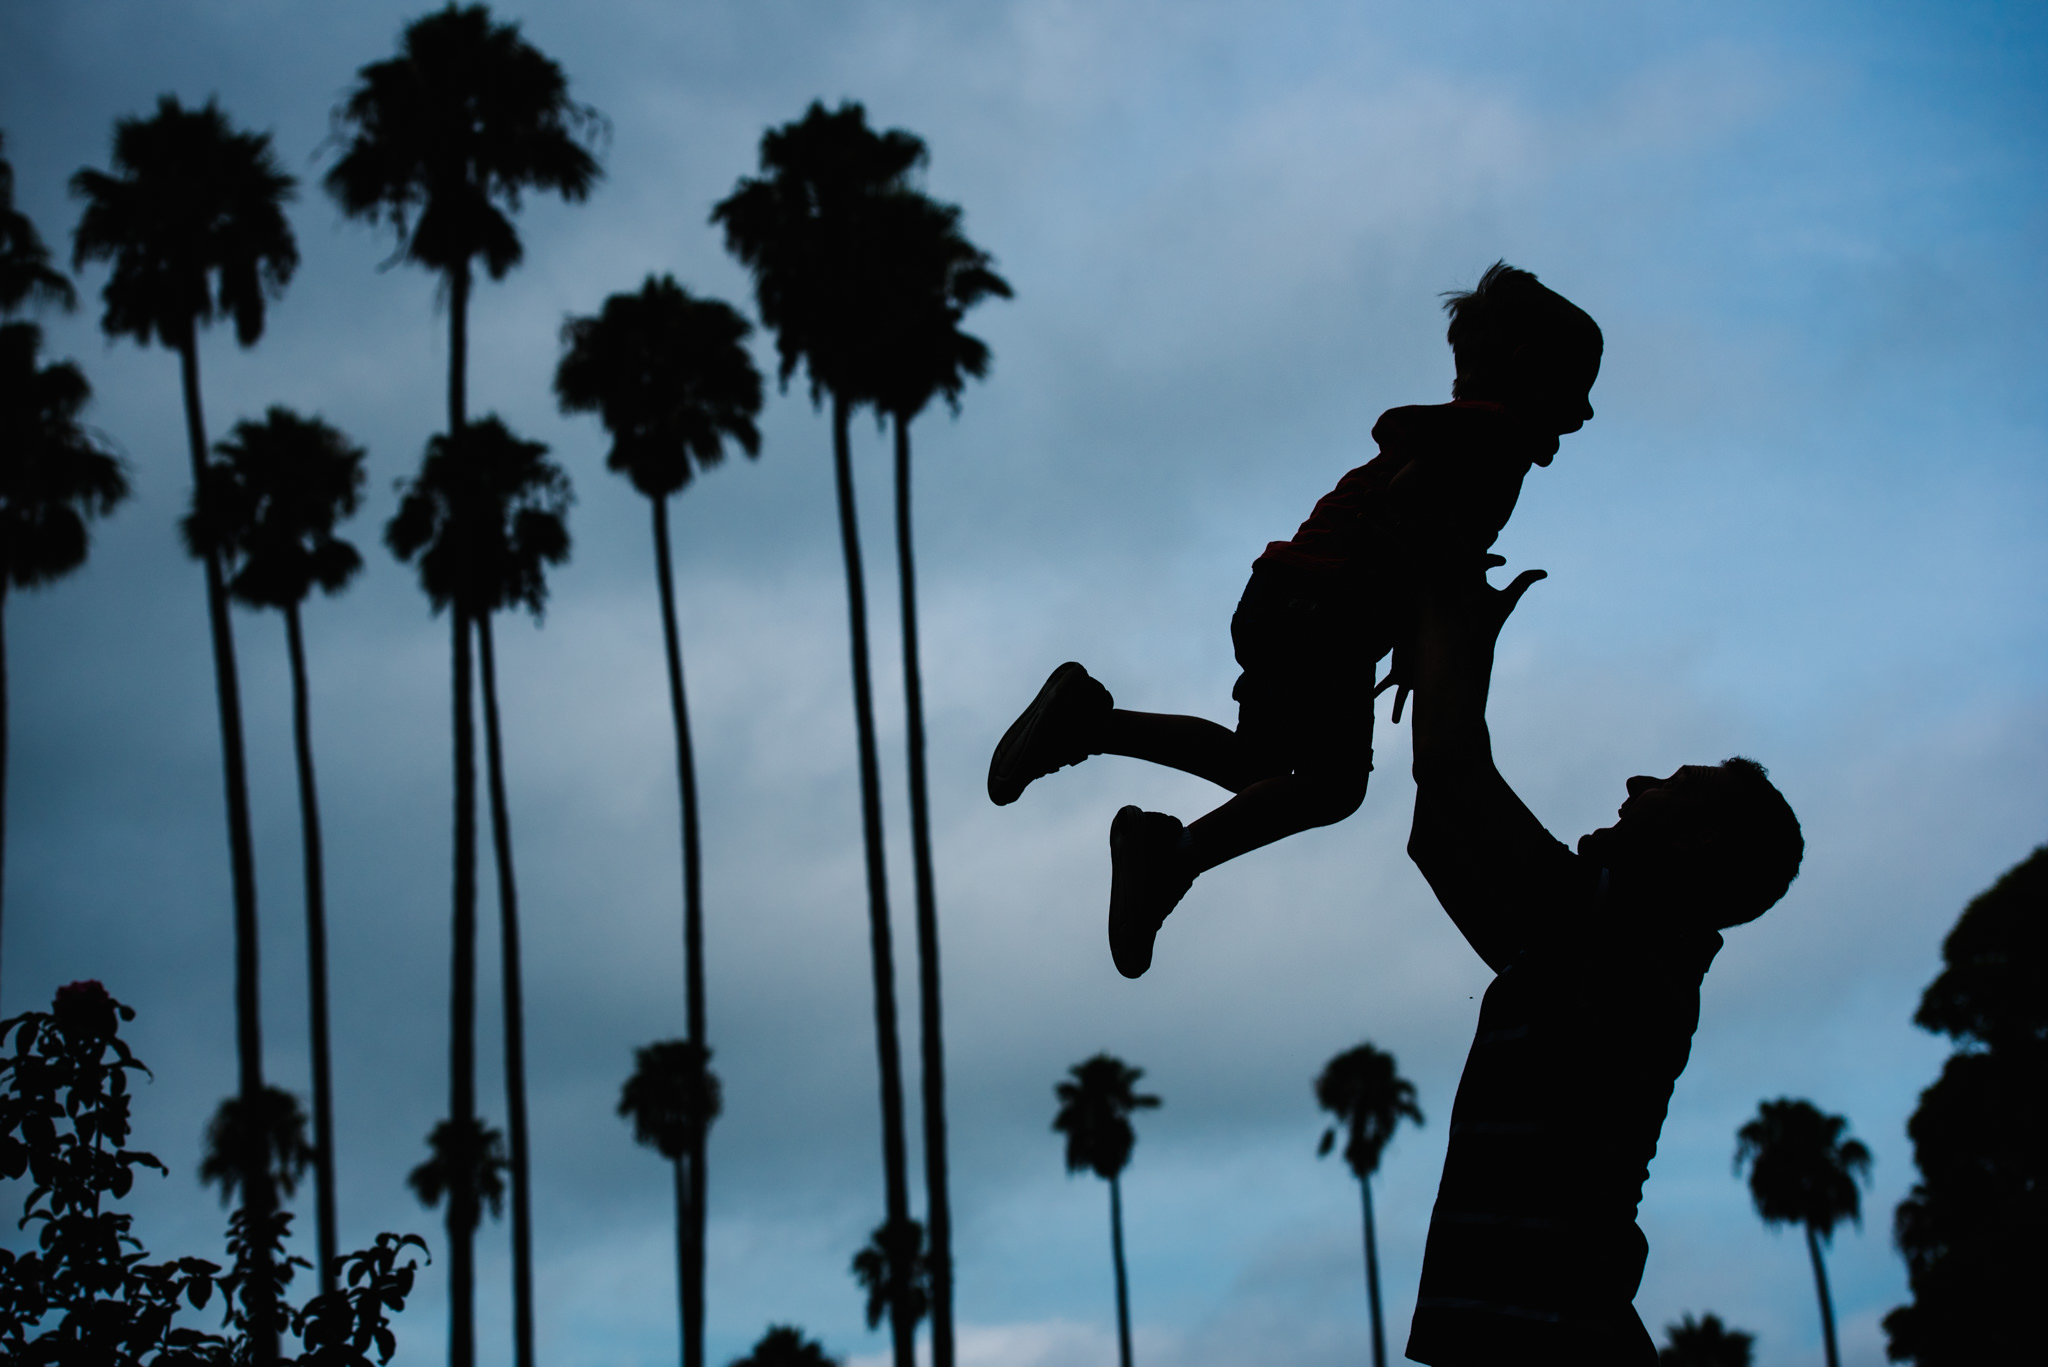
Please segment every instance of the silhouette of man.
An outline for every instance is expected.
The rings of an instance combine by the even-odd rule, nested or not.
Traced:
[[[1686,1063],[1699,1012],[1700,985],[1727,927],[1754,919],[1781,897],[1797,871],[1804,846],[1795,814],[1753,760],[1681,768],[1667,778],[1631,777],[1616,823],[1580,838],[1576,854],[1545,831],[1495,769],[1485,715],[1495,641],[1503,621],[1541,571],[1526,571],[1503,591],[1474,576],[1423,594],[1416,672],[1413,767],[1418,789],[1408,852],[1468,942],[1497,975],[1487,990],[1453,1109],[1445,1168],[1431,1222],[1407,1357],[1437,1367],[1566,1364],[1576,1367],[1655,1367],[1656,1347],[1633,1308],[1648,1249],[1634,1217],[1674,1083]]]

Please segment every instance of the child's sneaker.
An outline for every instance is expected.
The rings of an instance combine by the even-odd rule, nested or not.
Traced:
[[[1125,806],[1116,814],[1111,827],[1112,881],[1107,935],[1117,971],[1133,980],[1149,969],[1157,930],[1192,884],[1192,877],[1184,873],[1176,852],[1183,827],[1176,817]]]
[[[1079,763],[1093,753],[1114,702],[1108,690],[1076,662],[1067,662],[1055,669],[1032,701],[1010,726],[994,751],[987,778],[988,797],[998,806],[1014,803],[1028,784],[1063,767]]]

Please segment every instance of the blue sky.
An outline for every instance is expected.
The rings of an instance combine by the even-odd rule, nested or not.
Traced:
[[[1353,1185],[1314,1153],[1314,1072],[1361,1038],[1395,1052],[1430,1121],[1396,1139],[1377,1189],[1392,1340],[1404,1336],[1455,1083],[1486,976],[1405,859],[1407,730],[1384,726],[1374,789],[1359,815],[1208,875],[1168,926],[1147,979],[1117,979],[1101,946],[1107,819],[1125,801],[1190,817],[1216,800],[1195,780],[1101,759],[994,810],[980,793],[988,747],[1052,664],[1080,658],[1128,705],[1230,718],[1228,618],[1252,557],[1371,449],[1380,410],[1449,394],[1439,297],[1505,256],[1586,306],[1608,337],[1594,421],[1530,481],[1500,550],[1549,571],[1504,638],[1491,713],[1502,771],[1560,837],[1606,823],[1626,776],[1743,751],[1767,762],[1806,823],[1808,861],[1789,898],[1723,950],[1645,1197],[1647,1323],[1707,1309],[1757,1333],[1760,1367],[1820,1362],[1818,1320],[1798,1239],[1762,1228],[1729,1166],[1735,1129],[1764,1097],[1803,1096],[1846,1116],[1877,1157],[1864,1220],[1830,1251],[1846,1362],[1881,1362],[1880,1316],[1906,1293],[1888,1222],[1913,1173],[1902,1125],[1945,1050],[1908,1021],[1961,905],[2048,835],[2048,544],[2043,17],[2021,5],[1215,4],[1119,3],[505,6],[610,122],[605,181],[586,206],[528,203],[525,265],[475,298],[470,404],[549,444],[576,481],[575,545],[540,626],[500,624],[508,764],[526,926],[543,1359],[563,1367],[673,1359],[668,1174],[611,1113],[634,1046],[681,1030],[674,800],[645,504],[603,468],[598,426],[556,414],[549,389],[560,321],[657,271],[749,307],[747,281],[705,221],[772,125],[845,97],[930,143],[929,190],[957,203],[1018,294],[973,315],[997,357],[990,381],[916,426],[919,542],[948,1014],[963,1363],[983,1367],[1114,1361],[1104,1190],[1062,1174],[1050,1087],[1069,1065],[1104,1047],[1142,1066],[1167,1105],[1144,1117],[1125,1195],[1139,1355],[1151,1364],[1358,1362],[1366,1351]],[[253,351],[211,332],[201,361],[212,432],[277,401],[326,416],[370,449],[361,583],[307,612],[333,923],[342,1238],[439,1226],[400,1185],[445,1097],[447,633],[377,536],[441,411],[446,329],[433,284],[320,193],[329,112],[357,66],[388,54],[412,6],[74,2],[0,9],[0,112],[22,204],[62,252],[76,218],[68,176],[106,161],[111,123],[169,91],[269,131],[303,189],[291,213],[305,262]],[[882,1211],[851,716],[826,425],[798,382],[766,410],[762,458],[715,471],[676,504],[679,591],[706,810],[711,1035],[728,1098],[712,1147],[711,1350],[727,1361],[773,1320],[799,1322],[839,1354],[878,1356],[845,1263]],[[204,1117],[233,1084],[227,867],[200,577],[173,537],[188,492],[174,359],[100,338],[92,271],[77,315],[44,317],[53,353],[79,359],[137,488],[75,578],[7,604],[12,729],[3,1000],[12,1011],[88,975],[140,1008],[141,1134],[173,1167],[136,1198],[155,1251],[216,1249],[221,1213],[192,1177]],[[268,1069],[305,1089],[303,934],[281,626],[237,614],[258,829]],[[912,944],[885,447],[856,428],[901,968]],[[485,1229],[479,1326],[488,1359],[506,1355],[505,1229]],[[434,1361],[446,1335],[438,1265],[400,1323],[402,1363]],[[501,1118],[495,990],[484,991],[484,1110]]]

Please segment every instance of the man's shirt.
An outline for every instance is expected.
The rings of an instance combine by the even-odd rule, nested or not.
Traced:
[[[1674,1083],[1685,1065],[1698,1019],[1700,983],[1722,941],[1717,932],[1674,926],[1658,907],[1632,904],[1625,887],[1548,835],[1487,763],[1484,781],[1437,780],[1420,785],[1409,852],[1447,910],[1497,976],[1487,991],[1453,1109],[1445,1168],[1431,1222],[1408,1357],[1435,1365],[1571,1363],[1574,1367],[1655,1366],[1655,1346],[1632,1308],[1648,1247],[1634,1218]]]

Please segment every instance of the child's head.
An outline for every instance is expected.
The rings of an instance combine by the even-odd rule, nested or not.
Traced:
[[[1455,399],[1497,401],[1525,413],[1560,433],[1575,431],[1593,414],[1587,398],[1599,368],[1604,343],[1599,329],[1590,315],[1538,282],[1535,274],[1495,262],[1471,291],[1450,291],[1444,307],[1451,318],[1447,334],[1456,362]]]

